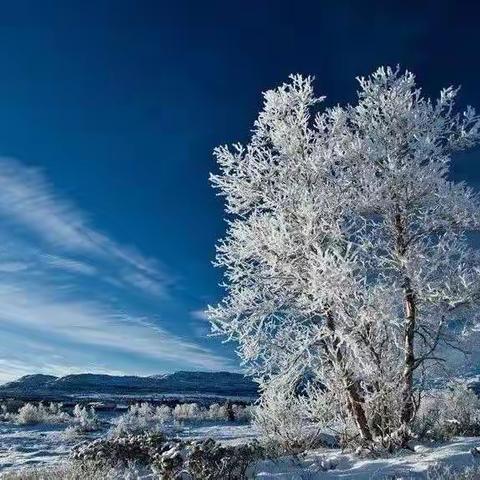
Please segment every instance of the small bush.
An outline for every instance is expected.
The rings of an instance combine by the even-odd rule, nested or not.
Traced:
[[[133,434],[138,434],[144,432],[159,432],[163,431],[166,423],[173,418],[170,408],[166,406],[157,407],[156,409],[147,403],[132,405],[127,412],[116,419],[115,424],[111,431],[112,435]]]
[[[201,441],[183,442],[176,443],[174,448],[164,453],[159,459],[154,466],[162,479],[169,480],[180,478],[194,480],[242,480],[247,478],[246,474],[250,465],[264,457],[263,448],[256,442],[244,445],[234,446],[224,446],[211,439]]]
[[[84,462],[97,462],[114,467],[121,465],[125,466],[133,462],[145,465],[149,465],[166,449],[170,447],[163,434],[159,433],[145,433],[138,435],[125,435],[107,438],[102,438],[80,444],[73,447],[71,454],[71,459]]]
[[[62,404],[56,403],[50,403],[48,407],[41,403],[37,405],[27,403],[20,408],[17,414],[8,414],[7,419],[21,425],[48,424],[59,424],[68,422],[72,419],[67,413],[62,411]]]
[[[63,411],[63,405],[60,403],[51,403],[47,406],[42,403],[37,404],[27,403],[19,407],[15,411],[11,411],[7,406],[2,405],[2,420],[12,422],[21,425],[49,424],[53,425],[66,423],[71,424],[70,428],[82,433],[93,431],[99,428],[100,423],[93,408],[88,409],[77,404],[73,411],[73,415],[69,415],[68,413]]]
[[[133,467],[129,467],[121,469],[114,468],[97,463],[87,462],[70,462],[60,465],[21,469],[17,471],[2,474],[0,478],[3,480],[123,480],[139,478],[139,476]]]
[[[8,420],[8,418],[7,418],[9,414],[17,413],[20,408],[24,405],[24,402],[14,399],[10,399],[0,404],[0,416],[2,420]]]
[[[441,465],[437,465],[430,468],[427,472],[427,480],[478,480],[480,477],[480,466],[468,467],[461,471],[455,470],[448,466]]]
[[[201,418],[201,410],[197,403],[185,403],[183,404],[177,404],[173,410],[173,417],[178,420],[197,419]]]
[[[193,441],[176,439],[168,440],[162,435],[148,433],[140,435],[127,435],[97,440],[79,445],[73,448],[71,457],[73,461],[89,464],[94,463],[118,469],[122,467],[134,464],[141,468],[149,468],[163,480],[175,480],[179,479],[192,480],[242,480],[246,478],[246,471],[251,464],[265,456],[264,449],[256,441],[250,444],[237,446],[224,446],[210,439],[201,441]]]
[[[465,384],[456,384],[450,386],[448,389],[432,393],[429,397],[424,399],[417,414],[417,417],[413,428],[419,437],[428,438],[435,440],[442,441],[447,440],[455,436],[476,436],[480,435],[480,399]]]
[[[74,407],[73,418],[70,419],[71,424],[61,434],[62,438],[67,441],[75,440],[90,432],[96,431],[100,429],[102,424],[98,418],[93,407],[89,409],[78,404]]]
[[[270,388],[263,392],[261,402],[256,407],[253,416],[255,424],[260,428],[266,442],[272,445],[277,445],[278,453],[291,454],[296,454],[319,445],[320,435],[320,429],[312,422],[311,417],[307,411],[303,399],[295,394],[295,392],[287,392],[281,388]]]
[[[150,403],[143,403],[130,406],[129,410],[117,419],[112,430],[112,435],[120,435],[126,433],[138,433],[152,431],[165,431],[167,424],[175,426],[175,422],[214,420],[237,421],[247,421],[251,416],[251,407],[246,407],[239,405],[227,403],[222,405],[215,403],[211,405],[208,409],[201,407],[195,403],[190,403],[178,404],[172,409],[166,405],[162,405],[155,408]]]
[[[74,407],[73,416],[73,420],[75,423],[75,427],[78,431],[83,433],[95,431],[99,429],[100,423],[94,408],[92,407],[89,409],[78,404]]]

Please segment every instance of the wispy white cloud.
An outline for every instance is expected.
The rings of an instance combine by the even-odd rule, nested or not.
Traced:
[[[83,371],[114,373],[151,373],[179,368],[216,370],[232,368],[230,360],[194,342],[209,331],[204,321],[204,312],[191,312],[191,325],[185,320],[190,340],[172,332],[157,316],[144,314],[143,307],[152,312],[150,300],[173,301],[167,293],[173,279],[164,272],[157,261],[146,257],[133,247],[126,247],[93,227],[84,214],[64,197],[57,194],[42,172],[11,159],[0,159],[0,273],[0,336],[0,382],[25,374],[38,372],[59,375]],[[139,301],[131,292],[148,294],[149,302]]]
[[[78,273],[86,275],[94,275],[97,273],[97,269],[93,266],[84,262],[66,257],[62,257],[54,255],[47,254],[42,256],[43,260],[48,266],[75,273]]]
[[[9,273],[14,273],[24,271],[28,269],[29,268],[29,264],[25,262],[17,261],[8,261],[4,262],[0,262],[0,272]]]
[[[151,361],[168,362],[182,368],[216,370],[231,367],[228,360],[190,341],[174,335],[143,317],[116,311],[97,302],[65,298],[54,292],[36,287],[34,292],[29,286],[0,284],[0,321],[11,329],[16,327],[32,329],[39,334],[46,332],[56,342],[66,341],[85,346],[105,348],[124,354],[132,354]]]
[[[140,271],[133,272],[128,272],[123,274],[122,278],[123,282],[129,285],[142,290],[155,296],[162,296],[165,292],[165,285],[155,280],[150,276]]]
[[[145,257],[132,247],[123,246],[99,231],[93,228],[85,215],[68,200],[57,193],[41,171],[36,168],[28,167],[14,159],[0,158],[0,216],[30,233],[35,235],[43,242],[55,248],[55,250],[95,257],[117,267],[118,273],[129,287],[133,286],[150,294],[160,295],[165,293],[167,278],[154,260]],[[65,260],[50,261],[53,266],[62,266],[67,269],[82,268],[77,260]]]

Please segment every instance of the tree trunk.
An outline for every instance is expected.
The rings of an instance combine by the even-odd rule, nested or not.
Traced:
[[[404,287],[405,328],[404,333],[404,364],[402,392],[402,402],[401,421],[403,425],[407,426],[413,418],[414,412],[413,385],[413,375],[415,362],[414,347],[414,337],[416,314],[415,301],[409,278],[406,277]]]
[[[373,438],[368,423],[364,408],[364,400],[361,394],[358,382],[354,380],[351,374],[347,369],[339,344],[339,340],[335,332],[335,325],[331,313],[326,313],[327,320],[326,325],[332,334],[333,342],[333,347],[335,354],[335,361],[340,367],[342,374],[342,382],[344,383],[347,399],[347,403],[348,409],[357,427],[361,437],[366,442],[372,442]],[[327,354],[330,353],[327,346]]]
[[[405,318],[404,319],[404,334],[403,338],[404,358],[404,367],[402,376],[401,397],[402,403],[400,415],[403,434],[403,443],[407,441],[408,426],[414,415],[413,376],[415,364],[414,341],[415,333],[416,313],[415,296],[411,286],[411,281],[409,277],[405,275],[403,286],[404,298],[403,298]],[[395,216],[395,225],[397,233],[396,243],[397,253],[400,257],[405,257],[407,249],[405,220],[399,212]]]
[[[373,439],[367,420],[363,404],[364,403],[363,398],[360,393],[360,389],[358,387],[358,383],[352,380],[347,377],[345,380],[347,384],[346,387],[348,402],[348,408],[360,433],[362,439],[366,442],[371,442]]]

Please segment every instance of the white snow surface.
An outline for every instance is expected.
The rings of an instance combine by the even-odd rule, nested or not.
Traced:
[[[63,460],[67,457],[72,446],[80,441],[77,439],[66,439],[62,434],[67,425],[46,426],[48,425],[28,425],[22,426],[4,422],[6,423],[0,423],[0,472],[6,470],[14,470],[22,467],[55,463]],[[89,438],[93,439],[97,435],[91,434],[82,438],[85,440]]]
[[[480,465],[480,458],[471,454],[471,448],[480,447],[480,438],[457,438],[445,444],[415,445],[415,452],[403,451],[387,458],[362,458],[352,453],[346,453],[338,449],[318,449],[297,457],[285,457],[275,460],[266,460],[258,462],[250,471],[251,479],[266,480],[344,480],[425,479],[427,468],[439,464],[448,465],[455,469],[461,470],[467,467]],[[64,426],[49,427],[43,426],[19,426],[4,423],[0,425],[0,478],[2,472],[35,465],[50,464],[65,460],[71,447],[76,441],[67,441],[61,435]],[[252,425],[220,423],[216,424],[211,423],[199,423],[185,424],[179,434],[183,438],[212,438],[227,444],[237,444],[247,442],[258,437],[258,433]]]
[[[443,464],[451,467],[457,472],[469,467],[480,465],[480,460],[470,453],[471,449],[480,445],[480,438],[458,438],[446,444],[428,446],[418,445],[415,452],[402,452],[389,458],[368,458],[362,459],[355,455],[343,453],[339,450],[318,450],[309,452],[301,458],[286,457],[275,461],[267,460],[258,463],[252,473],[254,478],[264,480],[346,480],[425,479],[428,468],[438,464]]]

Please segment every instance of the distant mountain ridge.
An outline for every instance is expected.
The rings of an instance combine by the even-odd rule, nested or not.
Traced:
[[[68,375],[61,377],[39,374],[27,375],[0,386],[0,393],[25,393],[42,395],[61,394],[69,395],[80,394],[120,394],[124,395],[139,394],[202,394],[253,397],[257,395],[257,386],[250,378],[237,373],[225,372],[206,372],[181,371],[170,374],[154,375],[146,377],[134,376],[119,376],[89,373]]]

